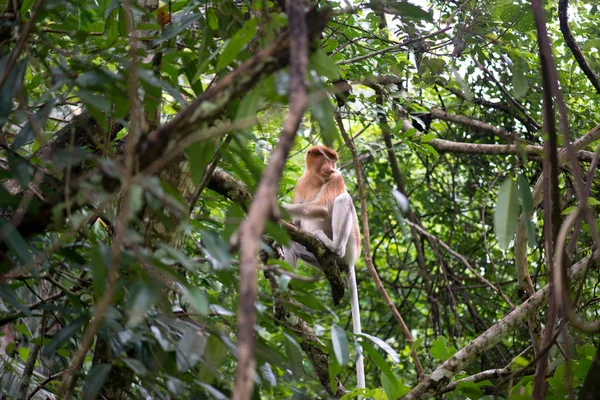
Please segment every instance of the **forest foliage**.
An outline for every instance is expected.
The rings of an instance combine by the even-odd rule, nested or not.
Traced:
[[[241,0],[3,0],[0,21],[0,398],[14,399],[162,399],[403,398],[595,398],[600,392],[598,257],[600,188],[596,174],[600,152],[600,13],[593,1],[451,0],[303,1]],[[294,185],[303,172],[306,149],[318,143],[337,149],[347,188],[353,198],[366,242],[356,269],[364,335],[353,335],[345,277],[327,249],[316,238],[295,228],[279,204],[292,202]],[[296,270],[281,260],[279,249],[292,239],[303,243],[329,266],[322,272],[302,263]],[[356,389],[355,363],[359,342],[365,355],[367,389]],[[308,41],[307,70],[296,87],[299,57],[303,37]],[[298,109],[296,91],[307,89],[307,108],[300,108],[297,131],[288,127]]]

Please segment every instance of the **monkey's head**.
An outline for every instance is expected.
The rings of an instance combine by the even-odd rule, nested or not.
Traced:
[[[337,171],[336,164],[338,160],[338,156],[336,151],[328,147],[319,145],[320,146],[315,146],[309,149],[306,156],[306,162],[307,170],[318,175],[325,181],[329,180],[333,174]]]

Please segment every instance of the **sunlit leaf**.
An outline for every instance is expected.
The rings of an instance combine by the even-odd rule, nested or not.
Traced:
[[[311,54],[309,66],[315,70],[319,74],[332,80],[336,80],[340,77],[338,68],[333,61],[327,55],[323,50],[319,49]]]
[[[519,209],[518,201],[517,186],[511,177],[508,177],[501,185],[497,198],[497,203],[494,218],[495,233],[497,238],[498,244],[502,249],[506,250],[514,236],[516,228]]]
[[[331,333],[333,349],[338,362],[341,366],[345,366],[349,360],[349,355],[348,340],[344,331],[342,328],[335,324],[331,325]]]
[[[519,194],[520,199],[526,224],[526,228],[530,247],[534,247],[536,242],[536,236],[535,227],[531,219],[531,215],[533,212],[533,201],[531,192],[529,184],[527,180],[523,174],[519,174],[517,178]]]
[[[287,357],[290,364],[291,370],[294,378],[299,379],[303,376],[303,358],[302,351],[300,346],[294,338],[289,335],[284,333],[284,345]]]
[[[431,13],[424,10],[418,6],[414,5],[407,1],[402,1],[386,0],[385,3],[392,9],[396,11],[400,15],[406,17],[422,20],[428,21],[432,21],[433,17]]]
[[[257,23],[257,19],[250,19],[244,23],[244,25],[235,33],[221,53],[215,70],[219,71],[232,62],[238,54],[254,36],[256,32]]]
[[[381,339],[371,335],[364,333],[362,333],[358,336],[362,336],[370,340],[378,346],[388,354],[391,358],[394,364],[397,364],[400,360],[400,358],[397,352],[389,345],[384,341]]]

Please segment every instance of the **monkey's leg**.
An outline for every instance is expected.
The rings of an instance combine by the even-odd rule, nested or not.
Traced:
[[[310,252],[302,245],[294,241],[290,241],[290,246],[282,246],[282,256],[285,262],[294,267],[297,267],[297,263],[298,259],[302,259],[302,260],[319,269],[320,269],[320,265],[314,255]]]
[[[352,230],[352,226],[353,206],[352,199],[349,194],[346,192],[339,195],[334,201],[332,212],[332,236],[331,240],[322,230],[314,231],[314,235],[322,241],[327,248],[339,257],[343,258],[346,252],[346,246]]]
[[[359,304],[355,271],[354,265],[351,265],[348,270],[348,284],[350,291],[350,296],[353,327],[353,333],[356,335],[362,334]],[[358,343],[357,350],[358,356],[356,361],[357,379],[357,388],[365,388],[365,382],[364,363],[362,346]]]

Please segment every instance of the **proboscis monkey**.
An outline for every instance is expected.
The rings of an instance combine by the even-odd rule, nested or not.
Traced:
[[[360,255],[360,234],[357,215],[351,197],[347,192],[341,172],[336,169],[336,163],[339,157],[334,150],[324,146],[314,146],[306,153],[306,170],[296,185],[292,204],[282,205],[294,219],[295,223],[305,230],[312,233],[323,242],[325,246],[337,256],[338,265],[347,266],[348,282],[351,304],[353,327],[354,334],[361,334],[361,326],[355,269],[355,265]],[[314,255],[307,250],[303,245],[292,241],[289,247],[284,247],[284,260],[292,266],[296,265],[299,258],[320,269],[320,265]],[[357,371],[357,388],[365,388],[364,364],[362,350],[359,345],[356,365]]]

